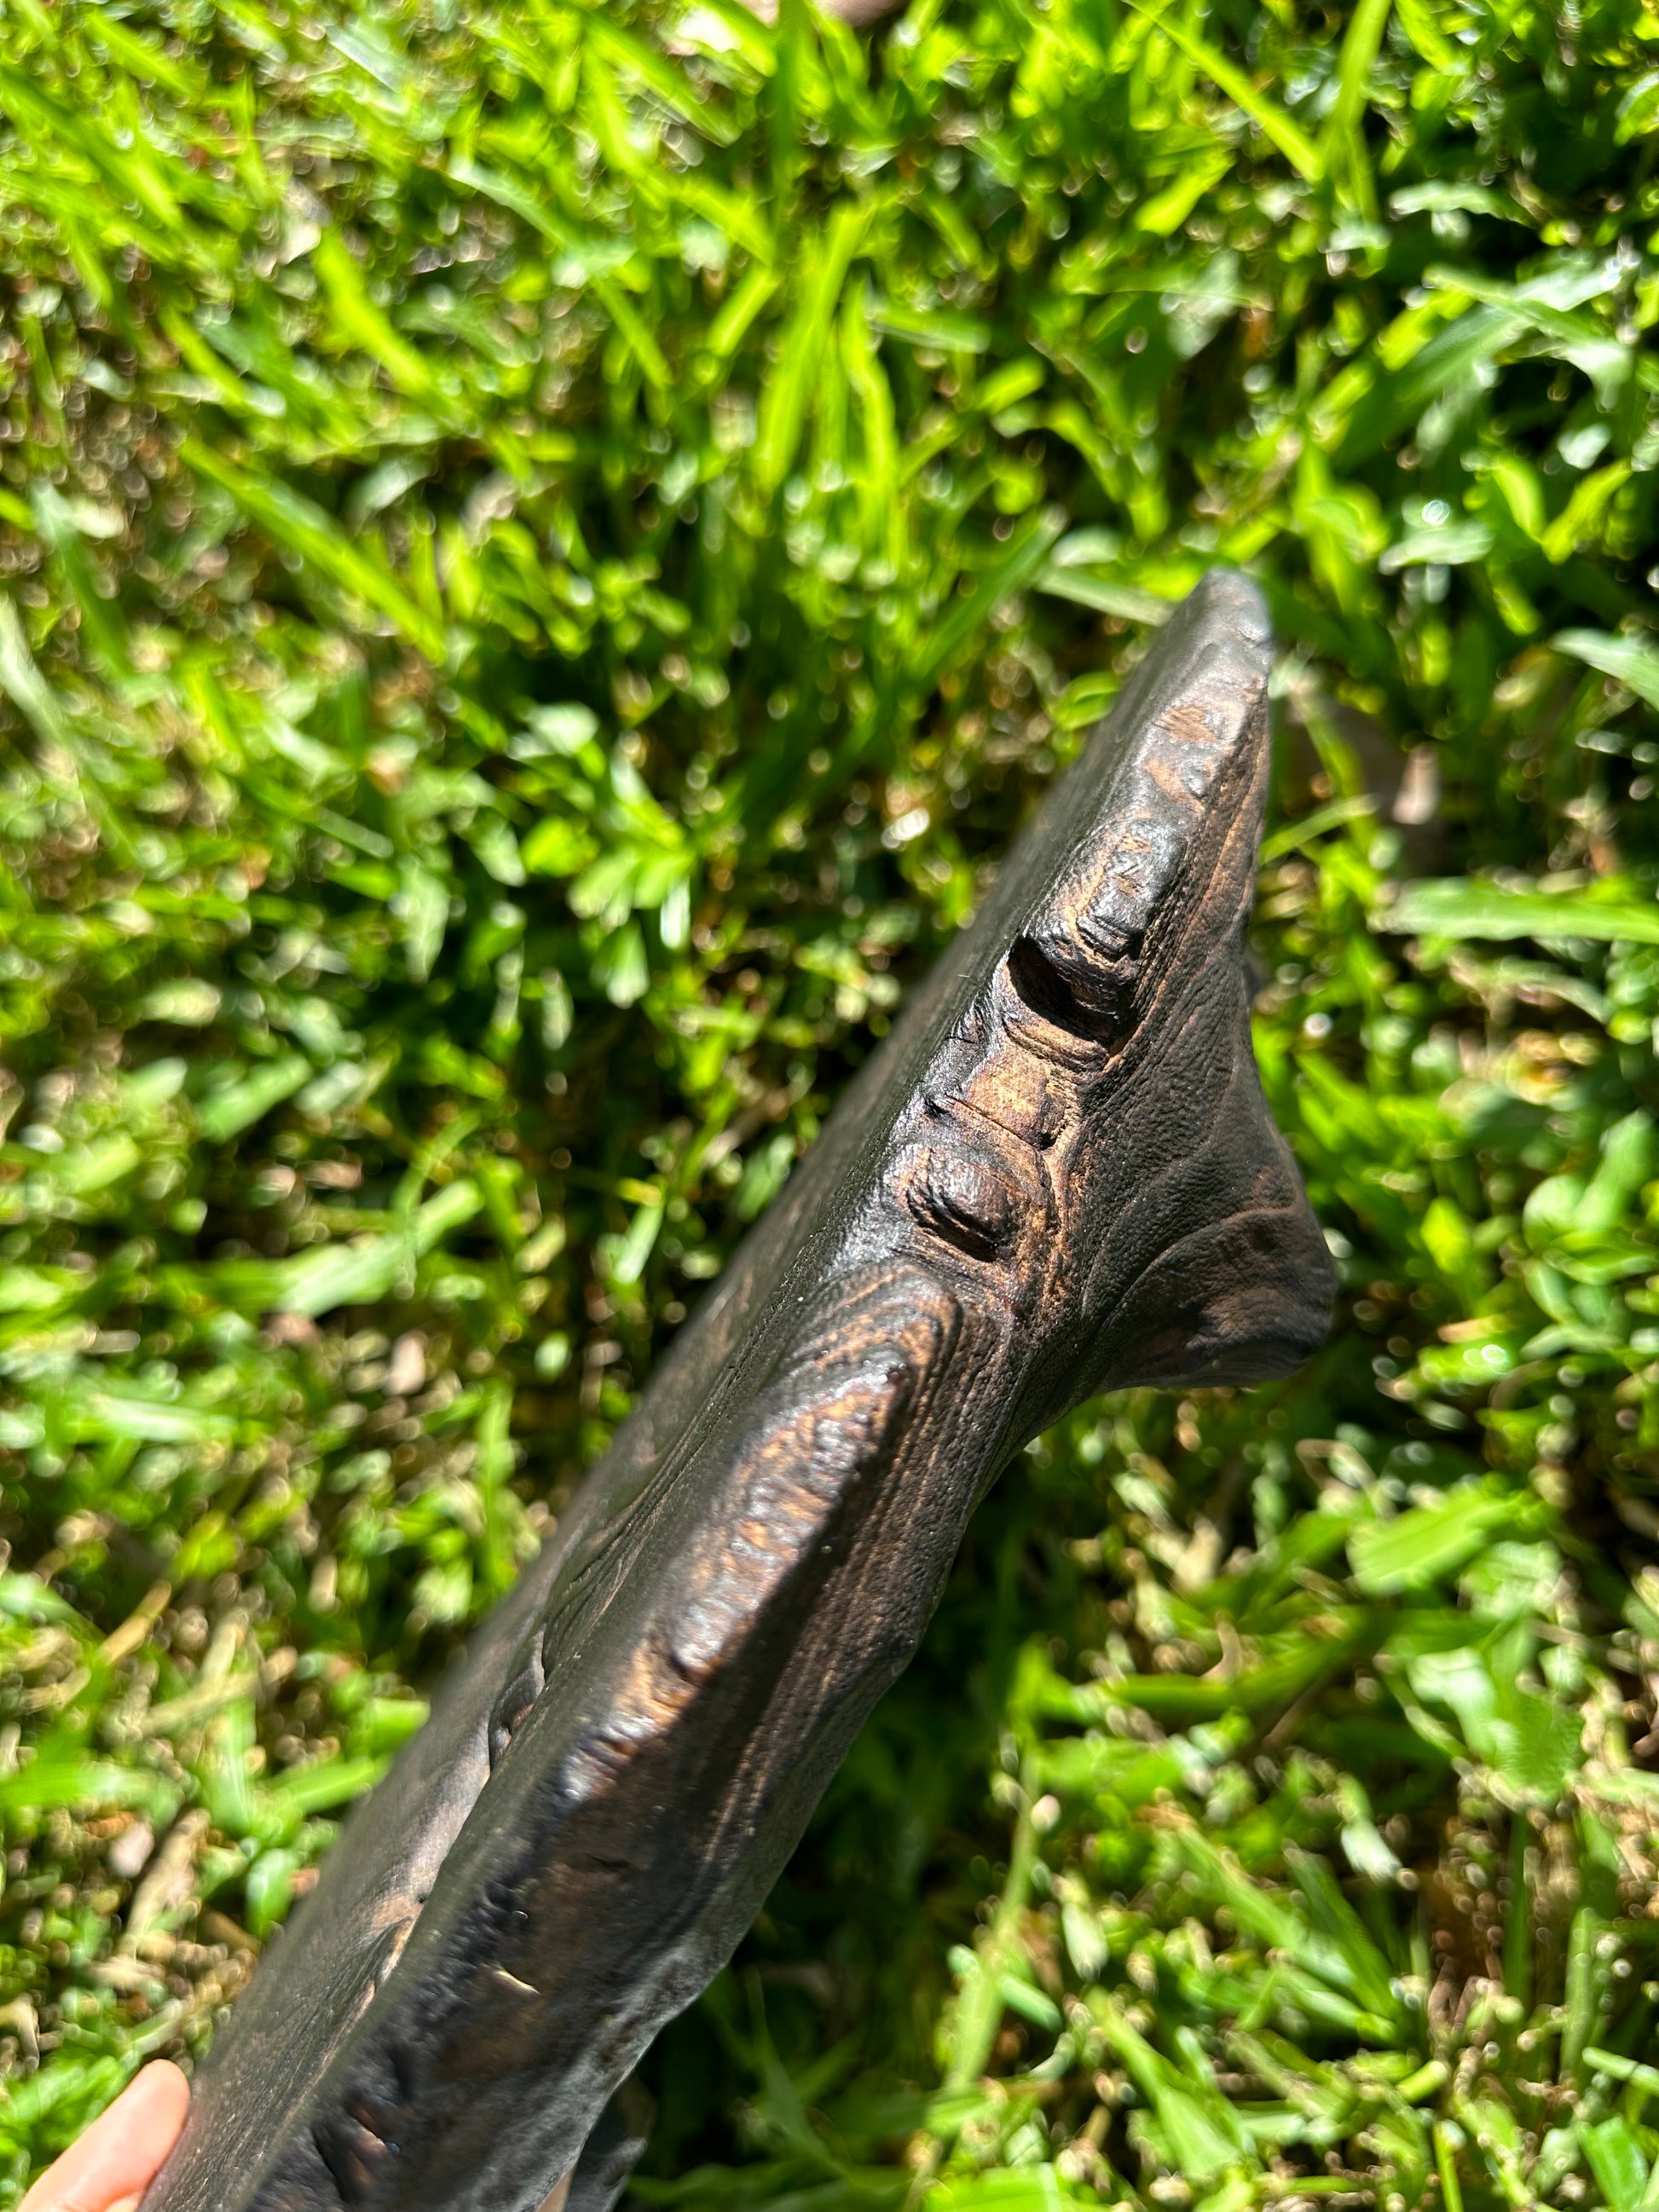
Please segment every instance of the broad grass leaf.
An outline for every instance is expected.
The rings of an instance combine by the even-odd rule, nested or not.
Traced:
[[[1145,15],[1226,94],[1257,126],[1305,180],[1317,182],[1325,170],[1321,149],[1271,96],[1259,89],[1240,70],[1164,8],[1145,4],[1145,0],[1130,0],[1130,4]]]
[[[1425,879],[1407,884],[1372,926],[1389,931],[1448,938],[1497,939],[1583,938],[1605,942],[1659,944],[1659,903],[1640,903],[1628,896],[1601,897],[1576,891],[1527,892],[1467,878]]]
[[[307,1251],[269,1268],[270,1282],[260,1288],[259,1301],[272,1310],[314,1316],[340,1305],[364,1303],[381,1296],[410,1275],[415,1261],[433,1249],[446,1235],[471,1220],[483,1206],[483,1195],[475,1182],[463,1178],[419,1206],[411,1216],[407,1231],[368,1236],[357,1244]]]
[[[934,2184],[921,2201],[929,2212],[1056,2212],[1056,2208],[1091,2201],[1073,2185],[1062,2179],[1050,2162],[1028,2168],[997,2172]]]
[[[778,355],[762,394],[754,459],[757,481],[769,493],[780,485],[793,463],[821,355],[829,340],[850,264],[860,246],[867,221],[864,212],[855,205],[842,205],[807,252],[796,308],[781,337]]]
[[[1647,2197],[1650,2163],[1628,2122],[1618,2114],[1598,2124],[1581,2124],[1580,2134],[1586,2156],[1611,2212],[1641,2212]]]
[[[1659,708],[1659,646],[1649,645],[1638,637],[1612,635],[1589,629],[1569,629],[1557,633],[1551,641],[1555,648],[1616,679],[1651,707]]]
[[[323,508],[279,480],[256,476],[192,438],[185,441],[185,456],[199,475],[221,486],[279,545],[290,549],[334,586],[357,597],[394,623],[428,658],[441,664],[446,653],[444,635],[402,585],[383,566],[349,539]]]
[[[222,1143],[249,1127],[304,1085],[313,1076],[312,1063],[301,1054],[291,1052],[248,1073],[216,1085],[196,1104],[196,1120],[204,1137],[212,1143]]]
[[[1525,1494],[1486,1485],[1469,1485],[1451,1492],[1440,1503],[1416,1506],[1388,1520],[1362,1522],[1348,1534],[1347,1547],[1356,1581],[1362,1590],[1380,1596],[1425,1589],[1452,1577],[1498,1532],[1516,1526],[1528,1516],[1532,1505]]]

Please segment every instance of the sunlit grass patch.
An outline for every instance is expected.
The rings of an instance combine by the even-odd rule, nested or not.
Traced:
[[[1277,1392],[1093,1408],[1023,1460],[983,1510],[919,1667],[878,1714],[738,1965],[647,2068],[659,2107],[643,2198],[754,2206],[1373,2203],[1381,2209],[1647,2203],[1659,1491],[1654,565],[1654,18],[1639,6],[1166,9],[1100,0],[915,7],[861,39],[790,3],[770,27],[732,0],[679,7],[9,3],[0,26],[0,1480],[9,1561],[0,1583],[0,2153],[8,2200],[150,2050],[195,2050],[359,1794],[422,1717],[421,1690],[545,1530],[650,1368],[1174,601],[1218,561],[1261,577],[1284,642],[1275,793],[1255,929],[1258,1056],[1345,1277],[1332,1346]]]

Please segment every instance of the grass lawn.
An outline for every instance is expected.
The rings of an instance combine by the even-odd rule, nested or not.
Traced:
[[[926,0],[861,36],[786,0],[772,28],[732,0],[0,0],[0,2206],[153,2051],[196,2052],[357,1796],[422,1717],[421,1689],[554,1519],[660,1352],[1176,599],[1218,561],[1261,578],[1284,641],[1274,809],[1260,880],[1258,1054],[1344,1276],[1328,1348],[1288,1386],[1097,1403],[1033,1449],[981,1511],[921,1661],[873,1719],[737,1963],[647,2063],[659,2117],[638,2199],[720,2212],[1048,2212],[1061,2203],[1644,2212],[1659,2200],[1659,639],[1652,627],[1659,422],[1659,15],[1637,1]]]

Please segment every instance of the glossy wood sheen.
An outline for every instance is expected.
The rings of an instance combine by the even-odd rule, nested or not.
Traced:
[[[1321,1340],[1334,1286],[1326,1248],[1261,1097],[1249,1046],[1240,953],[1267,780],[1269,626],[1253,586],[1217,573],[1175,615],[963,933],[696,1318],[540,1557],[481,1633],[428,1724],[352,1823],[291,1928],[276,1941],[204,2072],[184,2141],[147,2203],[147,2212],[534,2212],[568,2178],[568,2212],[608,2203],[628,2155],[613,2107],[584,2160],[591,2131],[654,2033],[718,1972],[749,1923],[860,1724],[917,1645],[976,1498],[1023,1443],[1088,1394],[1132,1382],[1244,1382],[1286,1372]]]

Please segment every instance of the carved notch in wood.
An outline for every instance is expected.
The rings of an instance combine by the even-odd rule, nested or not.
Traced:
[[[1321,1340],[1334,1287],[1324,1243],[1262,1098],[1251,1054],[1240,956],[1267,781],[1269,626],[1253,586],[1216,572],[1175,615],[951,951],[678,1343],[544,1551],[475,1641],[426,1728],[352,1822],[292,1926],[276,1941],[204,2071],[185,2133],[145,2212],[604,2212],[627,2174],[630,2130],[613,2100],[658,2027],[691,2000],[731,1955],[863,1718],[915,1649],[976,1498],[1024,1443],[1086,1395],[1133,1382],[1245,1382],[1285,1373]]]

